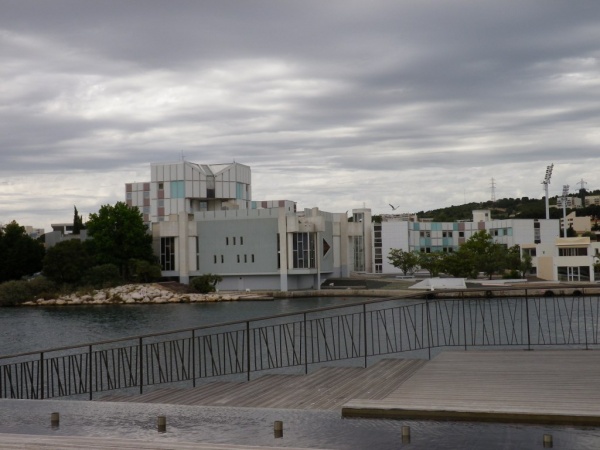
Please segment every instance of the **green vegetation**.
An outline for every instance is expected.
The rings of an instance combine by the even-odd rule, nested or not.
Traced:
[[[119,202],[115,206],[103,205],[98,214],[91,214],[88,222],[84,225],[75,207],[74,213],[74,231],[80,231],[87,228],[89,239],[82,242],[74,236],[57,244],[44,252],[43,242],[34,240],[27,236],[24,228],[13,222],[0,229],[0,283],[0,306],[10,306],[41,298],[51,298],[67,293],[111,287],[128,282],[150,282],[161,278],[161,271],[152,249],[152,239],[143,222],[143,218],[138,209],[128,207],[125,203]],[[40,270],[44,276],[39,276]]]
[[[23,277],[32,275],[38,272],[42,269],[42,262],[44,255],[44,247],[42,243],[33,239],[27,235],[25,228],[13,221],[0,229],[0,283],[12,280],[17,280]]]
[[[432,277],[444,273],[463,278],[476,278],[480,272],[485,273],[490,279],[495,275],[523,276],[532,268],[530,255],[526,255],[521,258],[519,246],[508,248],[501,244],[495,243],[492,237],[484,229],[472,235],[469,240],[459,247],[458,251],[450,253],[429,253],[407,252],[397,249],[391,249],[388,258],[393,265],[403,271],[405,275],[418,267],[429,271]]]
[[[208,293],[216,291],[216,287],[218,282],[222,281],[222,277],[218,275],[210,273],[195,277],[191,280],[190,285],[196,292],[203,293]]]

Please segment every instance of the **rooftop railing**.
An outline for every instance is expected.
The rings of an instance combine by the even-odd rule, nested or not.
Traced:
[[[173,383],[193,387],[203,380],[230,377],[248,379],[259,373],[290,370],[307,373],[310,367],[353,361],[365,366],[386,355],[431,359],[432,353],[444,348],[517,348],[529,350],[545,347],[590,349],[599,346],[600,298],[597,294],[589,295],[582,289],[571,292],[573,296],[530,295],[526,290],[523,297],[495,297],[493,291],[481,291],[478,298],[472,291],[453,292],[451,298],[401,298],[373,300],[366,302],[179,330],[0,357],[0,398],[43,399],[73,396],[92,399],[96,394],[120,390],[142,392],[148,388]]]

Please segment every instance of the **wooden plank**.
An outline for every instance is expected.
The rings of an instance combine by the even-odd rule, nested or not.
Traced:
[[[419,418],[516,421],[547,423],[600,424],[600,392],[595,388],[600,370],[600,352],[579,350],[541,351],[494,351],[444,352],[421,368],[414,377],[410,378],[383,399],[356,399],[344,405],[341,412],[345,416],[370,416],[406,418]]]
[[[296,447],[263,447],[248,445],[217,444],[205,443],[195,443],[176,441],[150,441],[102,437],[45,436],[40,435],[0,434],[0,449],[7,450],[54,450],[58,449],[69,450],[107,450],[111,449],[120,450],[170,450],[174,448],[181,450],[282,450],[307,450]]]

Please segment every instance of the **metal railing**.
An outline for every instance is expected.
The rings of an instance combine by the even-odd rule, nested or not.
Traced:
[[[431,358],[432,350],[449,347],[468,349],[488,347],[533,349],[544,346],[558,346],[590,349],[599,345],[600,297],[584,295],[569,297],[526,297],[471,298],[460,294],[456,297],[443,299],[384,299],[349,305],[324,308],[286,315],[280,315],[108,341],[0,357],[0,398],[39,399],[73,396],[92,398],[95,393],[127,389],[143,392],[144,387],[183,382],[194,387],[199,380],[230,375],[250,379],[253,373],[297,367],[307,373],[310,366],[345,360],[357,360],[366,367],[370,361],[385,355],[402,354],[412,357]]]

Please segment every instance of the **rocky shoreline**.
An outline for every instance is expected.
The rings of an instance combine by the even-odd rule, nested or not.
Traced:
[[[253,300],[269,300],[273,298],[261,294],[244,292],[236,293],[222,293],[216,292],[207,294],[174,292],[156,284],[130,284],[107,289],[95,290],[90,293],[75,293],[59,297],[55,299],[39,299],[20,304],[24,306],[58,306],[83,305],[147,304],[190,303]]]

